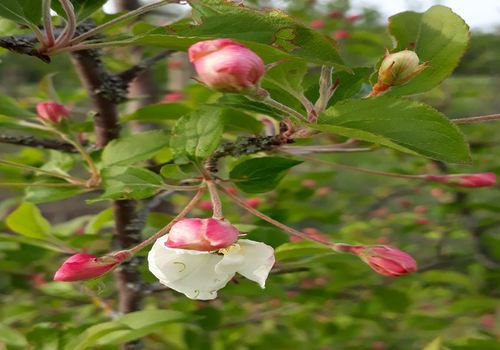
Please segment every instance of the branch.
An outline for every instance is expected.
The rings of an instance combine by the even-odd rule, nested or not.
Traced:
[[[156,63],[161,60],[166,58],[171,55],[175,51],[169,50],[165,50],[150,58],[144,60],[140,62],[134,66],[118,74],[117,73],[117,77],[123,81],[127,85],[133,80],[140,75],[152,67]]]
[[[36,45],[37,41],[36,37],[32,34],[28,35],[10,36],[4,37],[0,37],[0,46],[12,52],[23,54],[36,57],[46,63],[50,63],[51,61],[50,57],[47,55],[39,52],[35,45]]]
[[[294,142],[288,139],[284,140],[281,136],[259,136],[255,137],[240,137],[234,142],[226,142],[221,145],[207,161],[206,166],[207,170],[214,174],[218,171],[217,164],[220,159],[228,156],[239,157],[265,151],[271,151],[275,148],[284,144]]]
[[[70,153],[76,153],[78,152],[74,146],[68,143],[60,141],[48,139],[38,138],[38,139],[32,136],[17,136],[2,134],[0,134],[0,143],[24,146],[38,148],[58,150],[58,151]]]

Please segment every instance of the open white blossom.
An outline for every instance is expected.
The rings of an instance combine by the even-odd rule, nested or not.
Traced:
[[[168,287],[184,294],[190,299],[203,300],[209,300],[217,298],[217,291],[222,288],[238,273],[251,280],[257,282],[263,289],[269,273],[275,261],[273,248],[263,243],[250,240],[241,240],[229,247],[216,252],[212,252],[170,248],[165,245],[169,235],[165,235],[156,241],[148,255],[149,270],[158,278],[160,282]]]

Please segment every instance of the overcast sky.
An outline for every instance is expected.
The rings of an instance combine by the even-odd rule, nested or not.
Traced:
[[[467,22],[472,29],[491,29],[496,26],[500,26],[500,0],[411,0],[351,0],[351,3],[356,7],[368,6],[376,8],[382,13],[387,16],[407,10],[423,11],[429,7],[438,3],[450,7]]]
[[[408,10],[423,11],[433,5],[438,3],[450,7],[466,21],[472,29],[490,30],[500,25],[500,0],[350,0],[355,9],[365,6],[376,8],[387,17],[396,13]],[[111,1],[104,7],[108,10],[112,10]],[[146,1],[142,0],[142,2],[151,2],[151,0]]]

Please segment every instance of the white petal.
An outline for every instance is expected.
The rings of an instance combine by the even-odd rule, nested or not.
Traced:
[[[247,278],[258,283],[261,288],[265,288],[265,282],[271,269],[275,263],[274,252],[273,248],[263,243],[250,240],[239,240],[235,246],[229,248],[222,259],[215,267],[215,271],[219,273],[233,273],[237,272]]]
[[[220,271],[216,272],[215,267],[222,259],[222,256],[208,252],[202,252],[191,250],[169,248],[164,245],[168,236],[163,236],[156,241],[148,255],[149,270],[160,280],[160,282],[168,287],[184,294],[189,298],[201,300],[209,300],[217,298],[217,291],[222,288],[231,280],[235,273],[224,271]]]

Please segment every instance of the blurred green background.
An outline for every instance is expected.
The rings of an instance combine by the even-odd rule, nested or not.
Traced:
[[[352,256],[336,254],[306,242],[290,244],[288,236],[227,202],[225,212],[230,221],[238,224],[250,239],[261,240],[277,248],[277,265],[263,290],[248,280],[238,279],[219,292],[219,299],[209,302],[192,301],[173,291],[162,289],[142,263],[146,296],[143,313],[125,321],[132,330],[124,331],[111,322],[116,304],[112,275],[86,283],[69,284],[50,281],[62,259],[62,255],[32,241],[15,238],[1,222],[0,249],[0,349],[66,349],[77,338],[79,345],[94,349],[116,349],[123,341],[143,337],[147,349],[253,349],[340,350],[363,349],[386,350],[500,350],[500,192],[498,187],[466,190],[338,170],[326,165],[303,163],[284,179],[277,190],[262,196],[259,210],[294,227],[341,242],[371,244],[392,244],[412,254],[419,263],[419,273],[396,279],[380,277]],[[496,113],[500,112],[500,30],[473,32],[470,48],[453,75],[437,88],[415,98],[426,102],[452,118]],[[64,102],[72,106],[80,119],[82,132],[90,130],[87,117],[88,101],[67,57],[61,54],[49,66],[30,57],[2,52],[0,58],[0,94],[16,98],[21,105],[31,108],[37,102],[49,98],[52,83]],[[339,42],[340,52],[351,66],[372,67],[392,41],[385,30],[386,22],[373,7],[359,12],[360,18],[350,22],[344,16],[350,5],[347,0],[313,5],[314,1],[282,1],[289,13],[308,25],[314,20],[325,21],[319,30],[332,37],[345,30]],[[440,170],[455,173],[491,171],[500,174],[500,123],[461,126],[470,141],[474,162],[470,166],[446,165],[384,149],[355,155],[322,155],[321,159],[377,170],[412,174]],[[86,194],[59,201],[39,204],[42,213],[51,223],[58,239],[96,253],[109,252],[112,227],[111,213],[104,202],[85,204]],[[174,89],[182,89],[186,97],[181,103],[195,106],[213,98],[215,94],[189,80],[191,72],[173,75],[166,64],[158,64],[153,73],[159,96]],[[48,162],[62,168],[75,160],[58,152],[0,144],[2,158],[37,166]],[[149,214],[144,232],[146,236],[161,228],[188,199],[184,194],[174,194]],[[0,190],[0,218],[5,218],[18,204],[26,193],[22,189]],[[0,165],[1,180],[31,181],[30,174]],[[107,57],[107,65],[118,71],[129,58],[122,49]],[[18,30],[10,23],[0,20],[0,34],[7,35]],[[1,127],[0,134],[15,134],[19,132]],[[195,215],[210,215],[197,207]],[[168,129],[173,124],[166,122],[161,126]],[[339,18],[329,15],[339,10]]]

